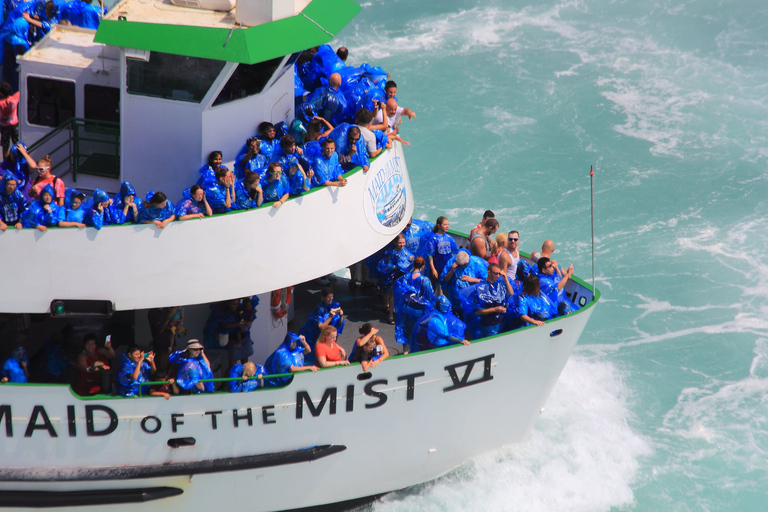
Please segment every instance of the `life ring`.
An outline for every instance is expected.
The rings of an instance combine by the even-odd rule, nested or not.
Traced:
[[[273,291],[271,295],[271,299],[270,308],[274,317],[277,318],[282,318],[286,316],[293,297],[293,286]]]

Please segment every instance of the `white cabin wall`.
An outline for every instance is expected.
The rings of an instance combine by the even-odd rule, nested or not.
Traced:
[[[294,118],[293,71],[289,70],[266,91],[260,94],[206,109],[203,113],[202,129],[201,164],[206,160],[209,153],[214,150],[222,150],[224,162],[233,161],[248,138],[257,135],[258,125],[265,120],[275,124],[281,121],[290,123]]]
[[[83,68],[75,66],[60,66],[33,61],[26,61],[20,60],[20,83],[25,84],[28,76],[71,82],[76,83],[75,98],[75,117],[84,118],[84,90],[86,84],[120,88],[120,76],[117,61],[108,60],[109,65],[104,68],[94,66],[87,68]],[[22,87],[22,93],[18,110],[20,132],[22,141],[29,146],[33,144],[52,131],[53,127],[33,125],[28,122],[28,115],[26,87]],[[36,158],[44,155],[31,155]]]
[[[198,148],[202,145],[202,134],[200,126],[200,104],[127,94],[123,89],[121,111],[121,180],[130,182],[135,188],[139,197],[143,198],[147,190],[162,191],[175,203],[180,197],[183,190],[195,184],[198,178],[201,165]],[[155,144],[147,144],[146,140],[153,140]]]

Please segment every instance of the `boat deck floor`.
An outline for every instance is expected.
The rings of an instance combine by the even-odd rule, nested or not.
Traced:
[[[350,288],[348,279],[339,276],[336,281],[324,286],[319,284],[317,280],[297,285],[294,289],[294,318],[288,325],[290,332],[297,332],[304,323],[309,315],[320,301],[320,292],[325,286],[330,286],[334,292],[334,300],[339,303],[345,314],[345,327],[337,341],[349,354],[356,338],[360,336],[359,329],[364,323],[369,322],[379,330],[379,334],[384,340],[391,357],[402,353],[402,346],[395,343],[395,326],[387,323],[387,315],[382,308],[382,299],[376,286],[365,288]]]

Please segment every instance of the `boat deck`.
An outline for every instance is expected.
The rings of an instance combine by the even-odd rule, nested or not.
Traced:
[[[334,290],[334,300],[340,304],[345,314],[345,328],[337,341],[349,354],[354,343],[359,334],[359,329],[364,323],[369,322],[378,330],[390,352],[390,357],[402,353],[402,347],[395,343],[395,326],[386,323],[387,315],[383,310],[381,298],[376,287],[349,289],[349,279],[340,277],[329,285]],[[290,332],[297,332],[320,300],[320,291],[326,286],[319,284],[316,280],[296,286],[294,290],[294,319],[288,324]]]

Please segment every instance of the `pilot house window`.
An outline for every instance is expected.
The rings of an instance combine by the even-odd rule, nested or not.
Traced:
[[[285,57],[281,57],[254,64],[239,64],[230,78],[214,102],[213,106],[220,105],[260,93],[264,88],[277,69]]]
[[[28,76],[27,81],[27,115],[29,124],[52,127],[56,127],[75,116],[75,82]]]
[[[161,98],[200,103],[224,67],[225,62],[216,60],[191,57],[155,52],[150,52],[149,61],[127,58],[127,89],[130,94],[157,97]]]

